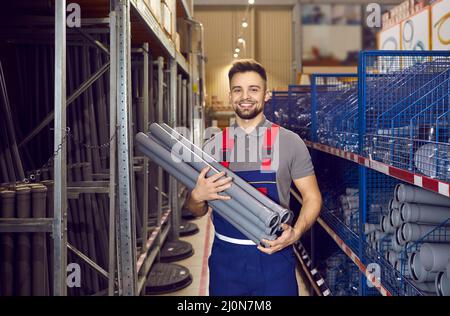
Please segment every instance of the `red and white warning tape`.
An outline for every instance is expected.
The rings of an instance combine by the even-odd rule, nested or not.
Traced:
[[[325,145],[305,140],[305,144],[309,147],[349,160],[377,171],[392,177],[426,189],[450,197],[450,183],[448,182],[438,180],[421,175],[415,174],[415,173],[387,165],[383,163],[369,159],[353,153],[345,151]]]
[[[378,279],[367,271],[366,267],[359,258],[344,242],[320,217],[318,220],[318,222],[333,239],[342,250],[357,266],[361,272],[365,274],[366,277],[377,290],[384,296],[393,296],[381,283]]]

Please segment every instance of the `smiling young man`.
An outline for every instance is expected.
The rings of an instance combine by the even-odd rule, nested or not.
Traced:
[[[215,230],[215,237],[209,261],[210,277],[209,294],[216,296],[234,295],[232,296],[299,295],[295,272],[296,260],[292,246],[315,222],[320,212],[322,201],[310,156],[305,144],[298,135],[267,120],[263,113],[265,103],[271,98],[267,86],[267,78],[265,69],[254,60],[239,60],[234,63],[228,74],[230,85],[229,101],[236,114],[236,123],[205,143],[204,150],[208,152],[212,148],[222,154],[222,164],[227,167],[276,202],[285,207],[289,206],[290,187],[293,181],[303,198],[303,204],[297,220],[290,225],[282,224],[283,232],[276,240],[264,242],[270,247],[264,248],[255,244],[213,210],[212,217]],[[198,217],[208,213],[208,201],[218,199],[226,201],[231,198],[221,192],[232,186],[232,179],[221,173],[207,178],[208,167],[199,174],[196,186],[190,194],[185,206]]]

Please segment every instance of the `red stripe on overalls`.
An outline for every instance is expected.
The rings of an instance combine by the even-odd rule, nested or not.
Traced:
[[[265,171],[270,171],[271,169],[271,157],[273,157],[273,152],[272,152],[275,141],[278,134],[279,128],[279,126],[275,124],[272,124],[271,128],[266,130],[264,137],[264,140],[263,149],[270,153],[270,158],[268,158],[262,159],[262,164],[261,169]]]
[[[229,164],[231,163],[226,160],[227,154],[228,152],[232,153],[231,152],[234,147],[234,138],[230,138],[229,135],[229,129],[228,127],[223,130],[222,137],[222,160],[224,160],[220,162],[224,167],[229,168]]]

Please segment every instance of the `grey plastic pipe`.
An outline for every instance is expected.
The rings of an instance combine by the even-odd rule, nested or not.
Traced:
[[[14,277],[18,274],[14,274],[14,267],[16,263],[14,256],[14,235],[11,233],[0,233],[0,260],[2,261],[0,265],[0,283],[2,296],[14,296]],[[1,203],[0,212],[0,217],[5,218],[15,218],[15,191],[1,191],[0,194]]]
[[[390,250],[386,252],[386,260],[392,264],[394,267],[395,261],[399,260],[399,252],[393,251],[394,250]]]
[[[402,238],[405,242],[418,240],[425,236],[428,233],[435,229],[438,226],[428,225],[421,225],[410,223],[404,223],[401,227],[401,232]],[[424,241],[429,241],[450,242],[450,227],[441,227],[436,235],[432,234],[426,237],[425,237]]]
[[[400,227],[403,222],[401,218],[400,209],[394,209],[390,215],[391,215],[391,217],[390,219],[392,224],[395,228]]]
[[[422,263],[421,264],[419,253],[416,251],[411,254],[408,262],[409,264],[409,268],[411,272],[411,276],[415,281],[422,282],[427,282],[434,281],[436,277],[437,273],[435,272],[430,272],[425,270]]]
[[[41,296],[45,295],[45,289],[46,265],[46,238],[45,233],[32,233],[32,258],[32,296]],[[43,185],[38,185],[31,188],[32,202],[32,212],[33,218],[46,218],[46,200],[47,188]]]
[[[396,238],[396,242],[400,245],[404,246],[405,245],[407,241],[404,240],[402,233],[402,227],[400,227],[396,229],[395,234]]]
[[[173,162],[169,149],[162,144],[161,145],[155,137],[151,134],[147,135],[142,133],[137,140],[146,145],[147,149],[151,149],[162,158],[164,162],[169,161],[172,168],[178,169],[178,172],[185,175],[194,182],[194,186],[190,189],[192,190],[195,186],[199,174],[200,173],[184,162]],[[271,227],[268,226],[251,212],[241,210],[247,210],[247,207],[243,207],[239,202],[233,199],[231,199],[226,202],[220,201],[219,205],[224,204],[226,208],[233,216],[236,212],[238,217],[235,221],[240,221],[242,216],[248,219],[252,224],[257,226],[267,234],[270,235],[274,234],[279,227],[275,224]]]
[[[450,258],[450,244],[430,243],[423,243],[420,248],[420,259],[426,271],[437,272],[441,271],[445,269]]]
[[[446,270],[447,278],[449,278],[450,280],[450,259],[447,265]]]
[[[214,206],[217,212],[227,220],[242,233],[250,239],[257,244],[259,244],[261,239],[265,238],[270,240],[273,237],[268,236],[261,231],[257,229],[242,216],[235,214],[235,211],[221,201],[211,201],[210,203]],[[175,169],[167,162],[168,160],[161,159],[146,148],[138,146],[142,153],[143,153],[150,157],[153,161],[159,165],[191,190],[195,187],[195,182],[191,179],[186,176]],[[225,212],[221,211],[225,208]],[[230,216],[230,214],[234,214],[234,216]]]
[[[387,233],[394,233],[395,231],[395,227],[392,225],[391,224],[388,215],[383,215],[380,223],[381,225],[381,231]]]
[[[199,172],[209,165],[211,168],[207,175],[209,177],[221,172],[212,166],[200,156],[195,153],[189,148],[176,139],[169,133],[156,123],[150,125],[150,131],[152,136],[162,143],[168,148],[173,148],[176,144],[180,144],[183,148],[182,153],[181,152],[174,150],[170,152],[174,154],[180,159],[195,169]],[[268,226],[271,227],[279,223],[280,219],[278,214],[251,197],[248,193],[244,191],[237,185],[233,185],[225,191],[233,199],[239,202],[242,206],[250,211]]]
[[[450,208],[448,207],[430,205],[422,204],[417,204],[405,202],[401,204],[401,207],[400,211],[401,217],[404,222],[415,222],[433,224],[439,224],[447,220],[450,216]]]
[[[442,271],[437,274],[435,281],[435,285],[436,291],[439,296],[450,296],[450,279],[447,274],[443,271]]]
[[[429,282],[431,281],[423,282],[414,282],[413,280],[413,285],[422,292],[428,296],[434,296],[436,295],[435,282]]]
[[[394,209],[395,209],[399,208],[400,203],[394,198],[393,198],[389,200],[388,207],[389,210]]]
[[[193,152],[202,158],[209,163],[209,164],[220,172],[224,171],[227,175],[232,177],[235,184],[241,188],[250,195],[257,200],[263,205],[274,211],[279,214],[281,223],[288,223],[293,217],[293,213],[289,210],[276,203],[266,196],[259,191],[254,187],[235,174],[235,173],[221,165],[218,161],[191,142],[182,135],[168,125],[163,123],[161,126],[166,132],[173,136]]]
[[[397,193],[399,202],[407,202],[425,204],[443,206],[450,207],[450,198],[435,192],[428,191],[415,186],[406,185],[404,184],[400,184]]]
[[[191,190],[195,187],[196,181],[198,174],[195,170],[184,163],[177,163],[172,161],[170,152],[161,145],[156,142],[143,133],[139,133],[136,137],[137,145],[142,152],[163,168],[170,173]],[[262,238],[269,239],[273,239],[273,237],[269,236],[260,228],[254,223],[259,221],[261,226],[266,229],[270,229],[264,226],[255,216],[254,219],[256,222],[251,222],[243,216],[243,214],[236,211],[224,202],[218,200],[209,202],[218,210],[220,215],[225,215],[224,217],[245,235],[256,243],[258,243]]]
[[[357,195],[359,192],[359,190],[355,188],[346,188],[346,194],[349,195]]]
[[[378,227],[377,226],[376,224],[366,223],[365,222],[364,228],[364,232],[366,235],[370,234],[375,231],[376,231]]]
[[[18,272],[15,279],[17,295],[22,296],[31,296],[31,250],[30,233],[17,233],[17,250],[16,254],[17,258],[17,270]],[[17,218],[29,218],[31,214],[31,195],[30,197],[31,189],[27,186],[21,186],[16,188],[16,200]]]

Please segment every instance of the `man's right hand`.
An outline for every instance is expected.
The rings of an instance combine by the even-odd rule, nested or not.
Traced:
[[[225,195],[219,195],[219,193],[231,187],[232,177],[224,177],[226,172],[221,172],[210,177],[206,178],[206,175],[210,169],[210,167],[205,167],[200,173],[197,180],[196,186],[191,193],[191,198],[197,202],[204,202],[212,200],[228,200],[232,198]]]

